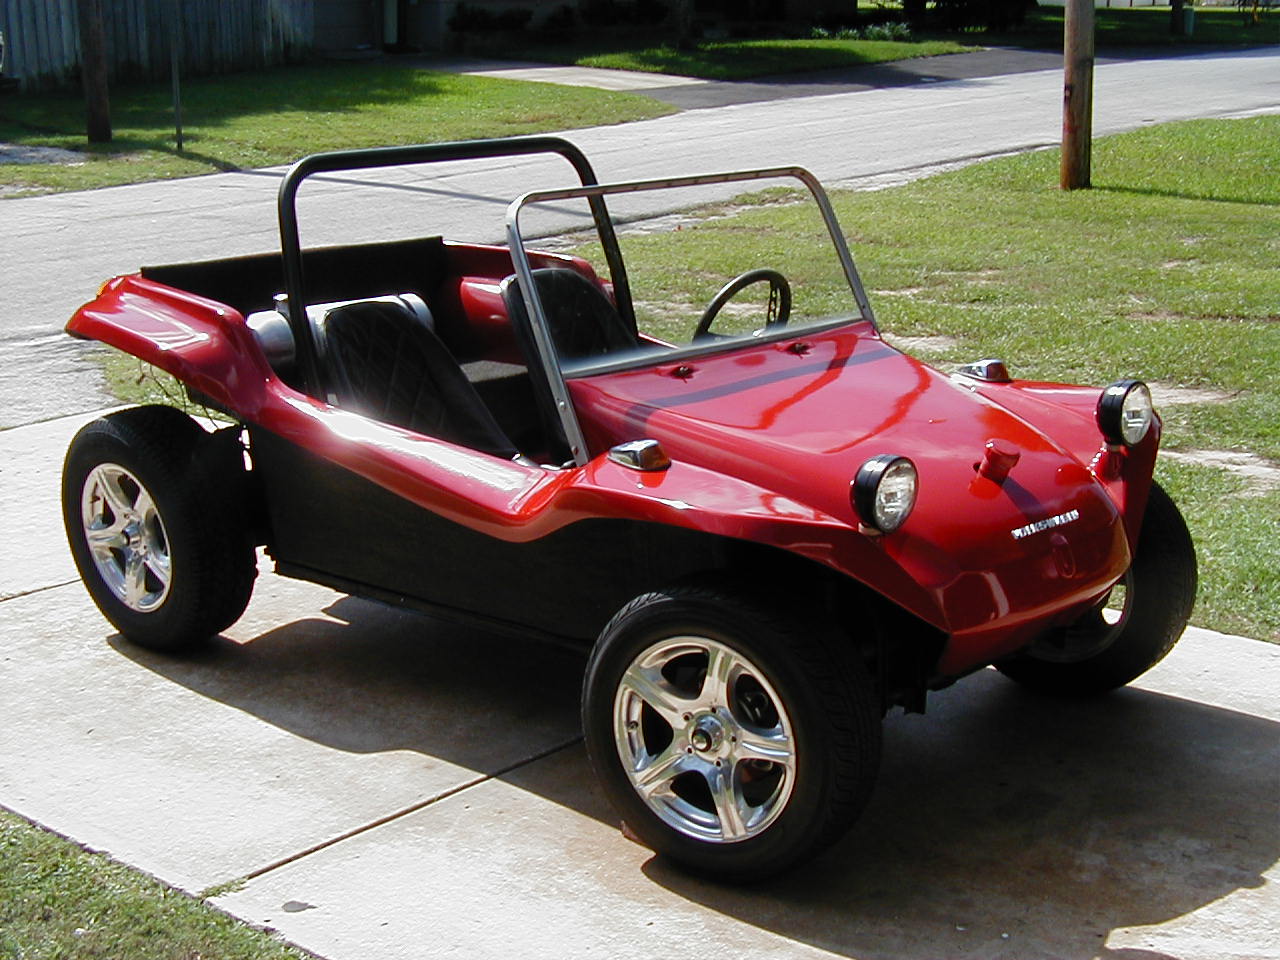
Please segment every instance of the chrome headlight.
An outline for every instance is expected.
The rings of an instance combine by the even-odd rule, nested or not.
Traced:
[[[905,457],[886,454],[871,458],[861,466],[851,486],[851,497],[855,509],[864,525],[886,534],[895,531],[908,517],[915,503],[917,488],[917,471],[912,461]]]
[[[1133,446],[1144,440],[1155,416],[1149,388],[1142,381],[1129,379],[1115,382],[1104,389],[1096,409],[1096,418],[1099,428],[1109,443]]]

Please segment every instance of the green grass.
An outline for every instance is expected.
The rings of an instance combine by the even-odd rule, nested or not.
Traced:
[[[100,855],[87,853],[77,846],[0,809],[0,960],[91,960],[95,958],[127,958],[131,960],[301,960],[310,956],[161,884]]]
[[[525,134],[641,119],[669,113],[674,109],[646,97],[600,90],[429,72],[381,64],[335,64],[226,75],[187,81],[182,88],[186,149],[176,151],[169,85],[122,86],[111,90],[114,143],[90,149],[85,142],[83,99],[75,94],[22,94],[0,99],[0,141],[83,150],[86,162],[76,165],[0,165],[0,184],[7,194],[88,188],[287,163],[316,151]]]
[[[1233,7],[1195,7],[1194,32],[1189,36],[1175,36],[1170,29],[1170,7],[1158,6],[1100,8],[1096,10],[1095,43],[1101,49],[1120,47],[1220,45],[1259,45],[1280,43],[1280,10],[1264,11],[1259,24],[1248,21]],[[1043,6],[1031,11],[1022,28],[999,34],[969,34],[976,41],[996,45],[1061,48],[1063,35],[1064,7]]]
[[[1245,481],[1220,469],[1172,462],[1163,458],[1157,463],[1157,477],[1185,515],[1196,544],[1200,573],[1197,608],[1192,618],[1193,623],[1226,632],[1251,636],[1280,643],[1280,576],[1276,570],[1277,548],[1280,544],[1280,489],[1259,497]]]
[[[1123,372],[1179,386],[1215,388],[1236,395],[1231,403],[1169,409],[1169,446],[1242,450],[1280,461],[1280,232],[1276,227],[1280,204],[1280,116],[1234,121],[1199,121],[1149,128],[1095,142],[1092,190],[1065,193],[1057,189],[1057,151],[1044,151],[979,165],[883,194],[841,196],[838,207],[869,285],[885,293],[877,298],[879,316],[891,331],[952,337],[959,343],[944,359],[961,360],[976,352],[1004,355],[1026,376],[1102,383]]]
[[[707,41],[690,50],[680,50],[649,32],[639,36],[614,34],[555,44],[522,41],[519,49],[477,47],[490,55],[574,65],[652,72],[717,80],[739,80],[831,68],[848,67],[972,50],[975,46],[1002,45],[1061,49],[1064,13],[1062,7],[1042,7],[1032,11],[1021,28],[999,34],[976,30],[951,33],[921,32],[912,41],[887,41],[783,38]],[[1166,7],[1104,8],[1096,10],[1096,44],[1101,48],[1146,46],[1227,45],[1258,45],[1280,42],[1280,13],[1267,11],[1259,24],[1248,23],[1235,8],[1197,8],[1192,36],[1174,36],[1170,31],[1170,10]]]
[[[521,48],[519,55],[523,58],[584,66],[660,73],[716,80],[742,80],[760,76],[864,65],[964,51],[969,48],[953,39],[940,38],[920,41],[885,41],[822,39],[768,39],[704,42],[688,52],[662,43],[630,49],[621,45],[602,49],[600,43]]]

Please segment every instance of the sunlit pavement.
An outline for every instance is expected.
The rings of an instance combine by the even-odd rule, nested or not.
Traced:
[[[572,650],[475,633],[263,573],[247,616],[206,652],[183,660],[139,650],[112,633],[76,580],[57,516],[57,478],[64,447],[84,416],[0,432],[0,510],[13,545],[0,560],[0,804],[190,892],[220,887],[217,906],[333,960],[384,958],[744,956],[884,958],[995,957],[1238,960],[1280,957],[1280,647],[1192,628],[1165,662],[1124,692],[1083,704],[1034,698],[989,670],[933,696],[925,717],[894,714],[886,721],[886,759],[870,809],[848,837],[814,864],[772,883],[738,890],[691,879],[623,838],[597,788],[578,739],[577,704],[583,657]]]

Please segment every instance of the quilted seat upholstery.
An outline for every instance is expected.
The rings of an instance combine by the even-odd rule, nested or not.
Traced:
[[[381,301],[360,301],[333,308],[316,324],[317,344],[330,401],[338,406],[390,424],[507,459],[513,458],[519,453],[493,417],[442,340],[403,305]]]

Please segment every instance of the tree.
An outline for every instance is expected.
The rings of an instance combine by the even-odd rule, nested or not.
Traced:
[[[673,32],[677,45],[681,49],[691,49],[696,46],[697,40],[694,10],[694,0],[673,0],[672,6]]]
[[[108,72],[105,37],[100,0],[76,0],[79,25],[81,70],[87,115],[87,136],[90,143],[103,143],[112,141],[112,132],[108,88]]]

